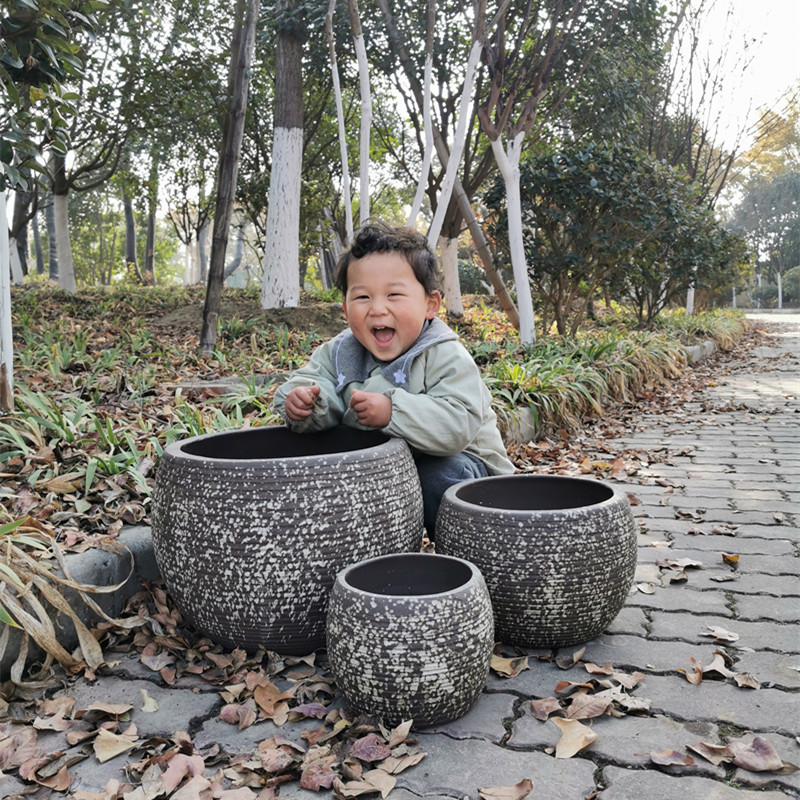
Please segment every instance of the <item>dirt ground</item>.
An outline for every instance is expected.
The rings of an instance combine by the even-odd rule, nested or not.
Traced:
[[[221,305],[220,318],[225,321],[238,316],[241,320],[260,319],[265,326],[284,326],[304,331],[316,331],[321,337],[330,338],[343,330],[347,326],[340,303],[319,303],[294,307],[263,310],[255,302],[237,301],[223,301]],[[156,320],[157,326],[200,329],[203,309],[202,304],[181,307]]]

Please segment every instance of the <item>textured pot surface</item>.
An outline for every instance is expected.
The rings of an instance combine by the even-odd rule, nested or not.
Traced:
[[[599,480],[556,476],[519,474],[476,479],[458,484],[446,490],[437,520],[436,550],[474,562],[485,577],[494,608],[497,640],[521,646],[564,646],[589,641],[604,631],[623,606],[634,577],[637,547],[635,525],[626,494]]]
[[[332,591],[327,624],[327,647],[330,667],[347,702],[358,712],[382,717],[388,726],[413,718],[415,729],[458,718],[471,708],[485,683],[495,639],[491,604],[483,577],[473,564],[455,557],[418,553],[392,555],[367,560],[339,572]]]
[[[194,437],[168,446],[158,469],[153,496],[152,523],[155,556],[163,578],[181,613],[194,628],[222,644],[253,650],[261,647],[289,654],[306,654],[324,645],[328,597],[336,574],[349,563],[382,554],[418,549],[422,534],[422,497],[416,470],[406,442],[379,433],[339,428],[317,434],[298,435],[283,427],[264,427]]]

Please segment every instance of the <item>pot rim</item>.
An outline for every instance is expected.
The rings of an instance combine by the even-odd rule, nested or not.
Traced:
[[[461,592],[467,588],[483,581],[483,577],[478,567],[472,562],[459,557],[437,553],[409,552],[411,553],[392,553],[373,557],[351,564],[339,571],[336,577],[334,586],[338,586],[344,591],[367,598],[403,598],[409,601],[426,600],[433,598],[442,598]],[[467,567],[470,571],[469,579],[449,590],[415,595],[403,594],[379,593],[357,588],[347,580],[349,573],[358,568],[378,562],[409,557],[413,559],[422,558],[432,558],[437,560],[454,562]]]
[[[515,473],[513,474],[493,475],[466,480],[450,486],[443,495],[442,503],[474,509],[478,513],[506,514],[515,516],[541,514],[562,514],[579,513],[588,509],[600,509],[627,499],[620,489],[611,483],[595,478],[573,476],[527,473]],[[570,506],[540,509],[533,508],[525,509],[481,504],[470,502],[457,494],[475,484],[496,481],[507,481],[511,479],[517,480],[560,481],[569,481],[595,486],[599,484],[611,492],[609,497],[599,502]]]
[[[177,440],[164,449],[162,458],[172,458],[217,465],[222,465],[226,468],[248,468],[254,465],[273,464],[279,462],[287,462],[293,464],[302,464],[307,461],[328,458],[335,458],[341,460],[370,458],[376,455],[381,448],[407,446],[404,440],[390,436],[379,431],[361,431],[385,437],[385,440],[370,446],[356,449],[292,456],[281,456],[277,458],[236,458],[212,457],[186,452],[184,447],[203,441],[224,436],[234,436],[255,431],[280,431],[293,433],[287,425],[264,425],[258,426],[237,428],[198,435]],[[314,433],[295,435],[302,436],[314,436]]]

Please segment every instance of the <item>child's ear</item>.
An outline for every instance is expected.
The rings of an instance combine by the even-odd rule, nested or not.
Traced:
[[[345,318],[347,321],[347,305],[346,301],[343,301],[342,303],[342,307]]]
[[[426,319],[432,319],[438,314],[442,301],[442,297],[440,291],[435,290],[427,295],[427,306]]]

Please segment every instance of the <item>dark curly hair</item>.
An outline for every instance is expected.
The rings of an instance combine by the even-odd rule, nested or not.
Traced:
[[[428,295],[439,290],[437,271],[437,260],[425,237],[414,229],[406,227],[393,227],[379,220],[374,220],[364,225],[356,233],[351,247],[341,255],[337,263],[334,279],[334,284],[345,296],[348,288],[347,276],[349,264],[354,260],[362,258],[369,254],[379,252],[398,252],[406,258],[416,277]]]

